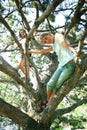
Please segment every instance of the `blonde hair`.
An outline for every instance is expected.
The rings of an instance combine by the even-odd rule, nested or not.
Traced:
[[[49,32],[41,34],[40,39],[41,39],[45,36],[51,34],[49,35],[54,36]]]

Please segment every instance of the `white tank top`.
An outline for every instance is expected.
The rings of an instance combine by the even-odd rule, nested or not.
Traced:
[[[59,66],[63,66],[69,61],[73,59],[75,60],[75,56],[74,55],[69,49],[64,47],[57,39],[55,39],[55,43],[53,45],[53,51],[56,52],[57,56],[58,56]]]

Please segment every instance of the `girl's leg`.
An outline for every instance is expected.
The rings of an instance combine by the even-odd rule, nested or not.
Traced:
[[[47,97],[48,103],[50,101],[55,94],[55,91],[51,90],[47,90]]]
[[[21,60],[19,64],[19,67],[23,73],[25,72],[24,63],[24,58],[21,58]]]
[[[67,63],[63,68],[63,70],[59,78],[58,79],[56,86],[56,91],[58,91],[58,90],[66,80],[70,78],[70,77],[73,73],[75,69],[75,63],[73,62],[71,63]]]
[[[21,60],[19,64],[19,67],[24,74],[25,74],[25,64],[24,66],[25,62],[24,58],[21,58]],[[27,76],[30,77],[30,68],[28,62],[26,63],[27,71]]]
[[[55,93],[55,89],[57,81],[62,71],[62,68],[57,68],[57,70],[56,70],[51,78],[47,84],[47,97],[48,101],[50,101],[52,97],[53,97]]]

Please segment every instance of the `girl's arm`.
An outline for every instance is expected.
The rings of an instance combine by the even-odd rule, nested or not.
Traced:
[[[62,45],[72,51],[76,57],[78,57],[78,53],[76,51],[71,45],[67,43],[63,35],[61,34],[56,34],[55,38],[59,40]]]
[[[49,52],[53,50],[52,47],[49,47],[45,49],[40,49],[30,50],[29,49],[28,54],[41,54]]]

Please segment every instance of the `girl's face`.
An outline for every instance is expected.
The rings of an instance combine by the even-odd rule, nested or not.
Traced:
[[[41,42],[45,44],[50,44],[54,43],[54,39],[52,35],[50,34],[48,34],[46,35],[41,38]]]
[[[26,36],[26,34],[24,30],[21,30],[20,32],[20,36],[21,38],[25,38]]]

